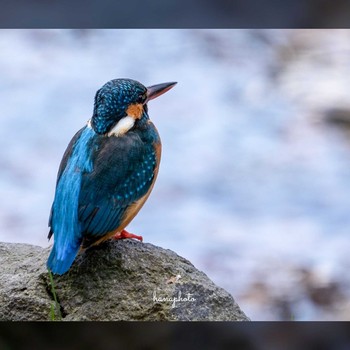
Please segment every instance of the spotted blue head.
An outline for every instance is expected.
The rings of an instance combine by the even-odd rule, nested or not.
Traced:
[[[141,118],[145,110],[147,111],[147,102],[152,99],[166,92],[176,84],[175,82],[154,85],[147,88],[137,81],[130,79],[115,79],[108,82],[97,91],[95,98],[93,115],[91,121],[91,125],[95,132],[99,134],[105,134],[110,132],[118,123],[122,122],[119,130],[123,130],[124,124],[128,127],[133,125],[134,121]]]

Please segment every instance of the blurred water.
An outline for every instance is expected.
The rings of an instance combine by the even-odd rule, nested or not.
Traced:
[[[147,85],[178,80],[178,85],[168,93],[149,104],[150,115],[162,136],[163,152],[160,173],[154,190],[146,205],[129,227],[131,232],[142,234],[145,241],[170,249],[187,258],[218,284],[231,292],[247,315],[254,319],[347,319],[350,313],[348,238],[350,196],[349,179],[350,174],[349,143],[346,134],[329,127],[323,120],[325,109],[336,106],[348,107],[350,35],[349,31],[218,30],[1,30],[0,35],[0,102],[1,108],[0,153],[0,241],[23,242],[47,246],[47,222],[54,191],[57,169],[63,153],[71,137],[91,117],[94,93],[108,80],[119,77],[133,78]],[[310,282],[317,292],[336,283],[340,297],[330,305],[318,303],[310,297]],[[312,283],[305,278],[305,272],[312,276]]]

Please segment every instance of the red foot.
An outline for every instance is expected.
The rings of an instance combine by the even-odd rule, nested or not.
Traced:
[[[117,240],[117,239],[121,239],[132,238],[136,239],[142,242],[144,237],[136,235],[128,232],[125,230],[120,231],[122,232],[117,232],[114,236],[113,238]]]

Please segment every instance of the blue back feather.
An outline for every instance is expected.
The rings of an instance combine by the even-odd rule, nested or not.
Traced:
[[[86,126],[73,146],[73,150],[61,175],[57,184],[55,197],[52,209],[51,228],[54,234],[54,245],[48,260],[47,265],[53,273],[62,274],[69,270],[78,252],[82,240],[81,233],[81,225],[78,219],[78,208],[82,177],[82,172],[92,172],[93,166],[91,156],[91,147],[88,146],[96,132]]]

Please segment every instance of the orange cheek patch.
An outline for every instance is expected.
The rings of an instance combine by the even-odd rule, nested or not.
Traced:
[[[143,111],[143,105],[141,104],[131,104],[127,109],[127,115],[135,119],[140,119],[142,115]]]

